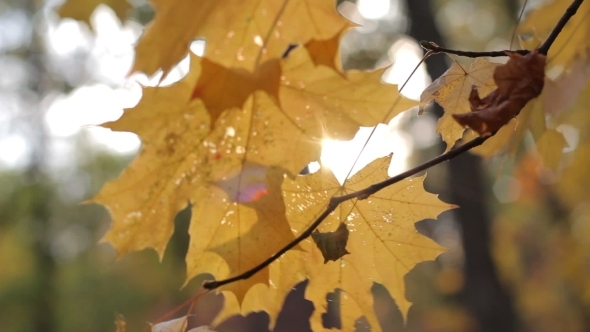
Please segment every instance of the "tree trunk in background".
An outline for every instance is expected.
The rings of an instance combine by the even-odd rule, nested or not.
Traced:
[[[31,206],[26,210],[31,211],[28,225],[32,236],[32,251],[35,261],[36,276],[31,306],[31,319],[34,323],[34,330],[40,332],[52,332],[57,330],[55,278],[56,272],[56,262],[50,251],[51,196],[47,191],[49,181],[44,170],[46,166],[47,137],[48,135],[44,120],[44,112],[41,101],[46,94],[50,92],[53,80],[47,69],[43,59],[44,47],[38,28],[39,22],[35,18],[44,2],[37,0],[28,0],[20,2],[16,2],[27,15],[33,27],[30,44],[23,51],[23,58],[28,59],[31,69],[28,79],[27,88],[20,93],[29,94],[21,97],[30,101],[33,109],[30,110],[29,127],[29,143],[32,147],[30,156],[29,165],[23,175],[23,184],[32,188],[31,192],[33,197],[30,201]]]
[[[486,202],[487,193],[485,187],[484,172],[481,165],[481,159],[473,154],[466,153],[448,162],[449,172],[448,186],[449,192],[441,193],[441,197],[447,201],[459,205],[459,209],[454,210],[455,216],[462,229],[462,242],[465,260],[464,264],[465,282],[461,297],[464,306],[472,314],[479,324],[479,332],[516,331],[516,318],[511,299],[498,280],[496,269],[490,253],[490,234],[489,227],[491,220]],[[409,35],[418,41],[423,40],[432,41],[444,47],[443,38],[436,25],[431,0],[406,0],[406,6],[411,24]],[[434,79],[442,75],[447,69],[444,55],[435,55],[426,60],[429,75]],[[435,104],[434,109],[436,116],[441,117],[444,111],[439,105]],[[444,152],[445,144],[441,141],[438,152]]]

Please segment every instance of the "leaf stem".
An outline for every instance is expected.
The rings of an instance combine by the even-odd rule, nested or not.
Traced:
[[[250,278],[253,275],[268,266],[282,255],[297,245],[312,234],[313,232],[329,214],[333,212],[341,203],[355,198],[360,199],[366,199],[380,190],[405,179],[429,168],[454,158],[482,144],[496,133],[483,137],[481,136],[474,139],[457,148],[451,150],[396,176],[374,184],[366,188],[346,195],[340,196],[332,197],[325,211],[302,233],[296,238],[276,253],[255,267],[234,277],[218,281],[210,281],[204,282],[203,288],[211,290],[233,282]],[[577,11],[584,0],[573,0],[572,4],[566,10],[563,15],[539,49],[539,52],[546,55],[557,37],[569,20]],[[505,56],[507,51],[483,52],[477,52],[459,51],[442,48],[431,42],[421,41],[421,46],[435,53],[439,53],[444,52],[468,57],[499,56]],[[524,55],[531,51],[525,50],[513,51]]]

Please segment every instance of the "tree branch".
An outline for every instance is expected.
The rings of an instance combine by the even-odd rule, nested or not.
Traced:
[[[539,47],[539,53],[546,55],[548,54],[549,50],[556,39],[561,32],[564,27],[572,16],[576,13],[579,7],[580,7],[584,0],[574,0],[570,6],[566,10],[543,44]]]
[[[510,51],[506,50],[502,51],[488,51],[484,52],[468,51],[454,50],[441,47],[434,43],[427,41],[420,41],[421,47],[434,53],[443,53],[454,54],[460,56],[473,58],[484,57],[498,57],[507,56],[507,52],[515,52],[524,55],[530,52],[529,50],[518,50]]]
[[[489,136],[476,138],[459,147],[432,159],[396,176],[375,184],[356,192],[341,196],[332,197],[325,211],[302,233],[295,239],[269,258],[255,267],[245,272],[234,277],[218,281],[209,281],[204,283],[203,287],[211,290],[236,281],[247,279],[256,273],[268,266],[282,255],[297,245],[312,234],[313,232],[329,214],[333,212],[340,204],[351,199],[364,199],[384,188],[416,174],[431,167],[458,156],[482,144],[496,133]],[[569,20],[577,11],[584,0],[574,0],[565,12],[543,44],[539,49],[539,52],[546,55],[557,37]],[[459,55],[468,56],[476,54],[486,54],[478,56],[500,56],[498,52],[468,52],[448,50],[438,47],[440,52],[445,52]],[[436,48],[436,44],[425,42],[421,42],[421,46],[429,45]],[[518,51],[528,53],[527,49]],[[505,50],[500,52],[504,54]]]
[[[483,52],[471,51],[454,50],[441,47],[432,42],[422,40],[420,43],[421,47],[434,53],[443,53],[454,54],[460,56],[473,58],[484,57],[497,57],[506,56],[508,52],[518,53],[525,56],[531,50],[517,50],[511,51],[507,50],[501,51],[487,51]],[[539,48],[539,53],[546,55],[548,52],[551,46],[559,35],[564,27],[572,16],[575,15],[580,6],[584,0],[574,0],[570,6],[566,10],[543,44]]]

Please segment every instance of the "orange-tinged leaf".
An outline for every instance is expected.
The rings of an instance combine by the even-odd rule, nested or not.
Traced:
[[[428,218],[435,218],[442,212],[455,207],[441,201],[434,195],[426,192],[423,188],[424,176],[404,180],[389,187],[364,200],[353,200],[342,203],[319,227],[320,232],[335,231],[341,222],[345,222],[350,232],[346,248],[350,254],[344,256],[336,262],[329,261],[325,264],[321,253],[310,239],[303,242],[302,246],[312,257],[305,262],[310,281],[306,293],[306,298],[314,301],[316,308],[322,308],[326,293],[338,288],[342,290],[345,305],[340,309],[343,320],[352,322],[363,314],[374,327],[378,326],[372,307],[371,287],[374,281],[383,284],[394,298],[405,317],[410,304],[405,298],[404,275],[419,262],[436,258],[444,249],[430,239],[419,234],[413,225],[418,221]],[[331,172],[323,169],[316,173],[306,176],[298,176],[295,180],[285,179],[282,187],[287,210],[287,218],[295,233],[302,232],[325,208],[330,198],[335,195],[342,195],[364,188],[387,177],[387,170],[392,157],[384,157],[373,162],[356,174],[341,186]],[[316,310],[313,317],[321,323],[321,310]],[[343,326],[345,330],[353,326]]]
[[[496,85],[493,80],[493,74],[495,69],[499,64],[490,62],[481,58],[477,58],[467,69],[455,62],[451,66],[445,73],[424,90],[420,99],[423,102],[434,100],[443,107],[445,113],[438,123],[437,130],[441,134],[443,139],[447,144],[447,150],[453,147],[456,141],[462,137],[465,128],[457,123],[452,117],[452,114],[458,114],[470,112],[469,98],[473,86],[475,86],[480,95],[486,95],[495,89]]]
[[[340,40],[349,28],[344,28],[341,32],[333,36],[332,38],[324,40],[316,40],[314,39],[305,44],[305,47],[308,51],[312,60],[315,65],[323,65],[333,69],[338,72],[343,72],[340,54]]]
[[[590,3],[583,2],[574,16],[567,23],[551,47],[547,56],[547,61],[548,67],[561,66],[568,70],[578,58],[587,59],[590,48]],[[520,26],[518,31],[522,34],[539,36],[543,40],[547,37],[568,7],[572,2],[568,0],[553,0],[532,12]]]
[[[209,1],[183,0],[154,0],[155,18],[136,47],[136,58],[132,71],[142,71],[152,76],[160,67],[165,74],[187,54],[190,42],[197,38],[205,38],[207,42],[205,57],[225,67],[237,67],[252,71],[260,64],[267,60],[280,58],[290,44],[303,44],[312,39],[322,40],[331,38],[350,23],[337,13],[334,0],[282,0],[278,1],[266,0],[259,1],[247,0]]]
[[[280,74],[280,66],[278,60],[273,60],[266,62],[260,66],[252,73],[240,68],[232,68],[228,69],[205,58],[192,56],[190,61],[199,63],[200,75],[193,92],[192,98],[202,99],[212,117],[212,121],[215,122],[221,113],[228,109],[237,107],[241,108],[250,95],[258,90],[264,91],[275,99],[278,98],[278,93]]]
[[[113,10],[121,22],[125,21],[127,14],[132,7],[130,3],[126,0],[69,0],[59,8],[58,13],[61,18],[70,18],[84,22],[91,26],[90,22],[90,18],[95,9],[101,4],[106,5],[113,9]]]

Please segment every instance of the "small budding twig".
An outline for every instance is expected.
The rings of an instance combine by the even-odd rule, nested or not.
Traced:
[[[374,184],[361,190],[346,195],[333,197],[331,198],[327,207],[323,213],[302,233],[296,238],[276,253],[255,267],[245,272],[231,278],[218,281],[208,281],[203,284],[203,288],[212,290],[227,284],[241,280],[247,279],[256,273],[268,266],[289,250],[293,248],[312,234],[325,218],[329,216],[341,203],[355,198],[360,200],[366,199],[380,190],[392,185],[429,168],[454,158],[482,144],[488,139],[495,135],[496,131],[487,136],[480,136],[462,145],[396,176]],[[567,9],[543,44],[539,47],[538,52],[542,54],[546,55],[559,34],[572,16],[576,13],[578,9],[584,0],[574,0]],[[420,45],[433,53],[440,53],[444,52],[469,57],[483,57],[488,56],[492,57],[505,56],[507,51],[483,52],[477,52],[459,51],[442,48],[433,43],[421,41]],[[520,50],[518,51],[513,51],[525,56],[530,50]]]

